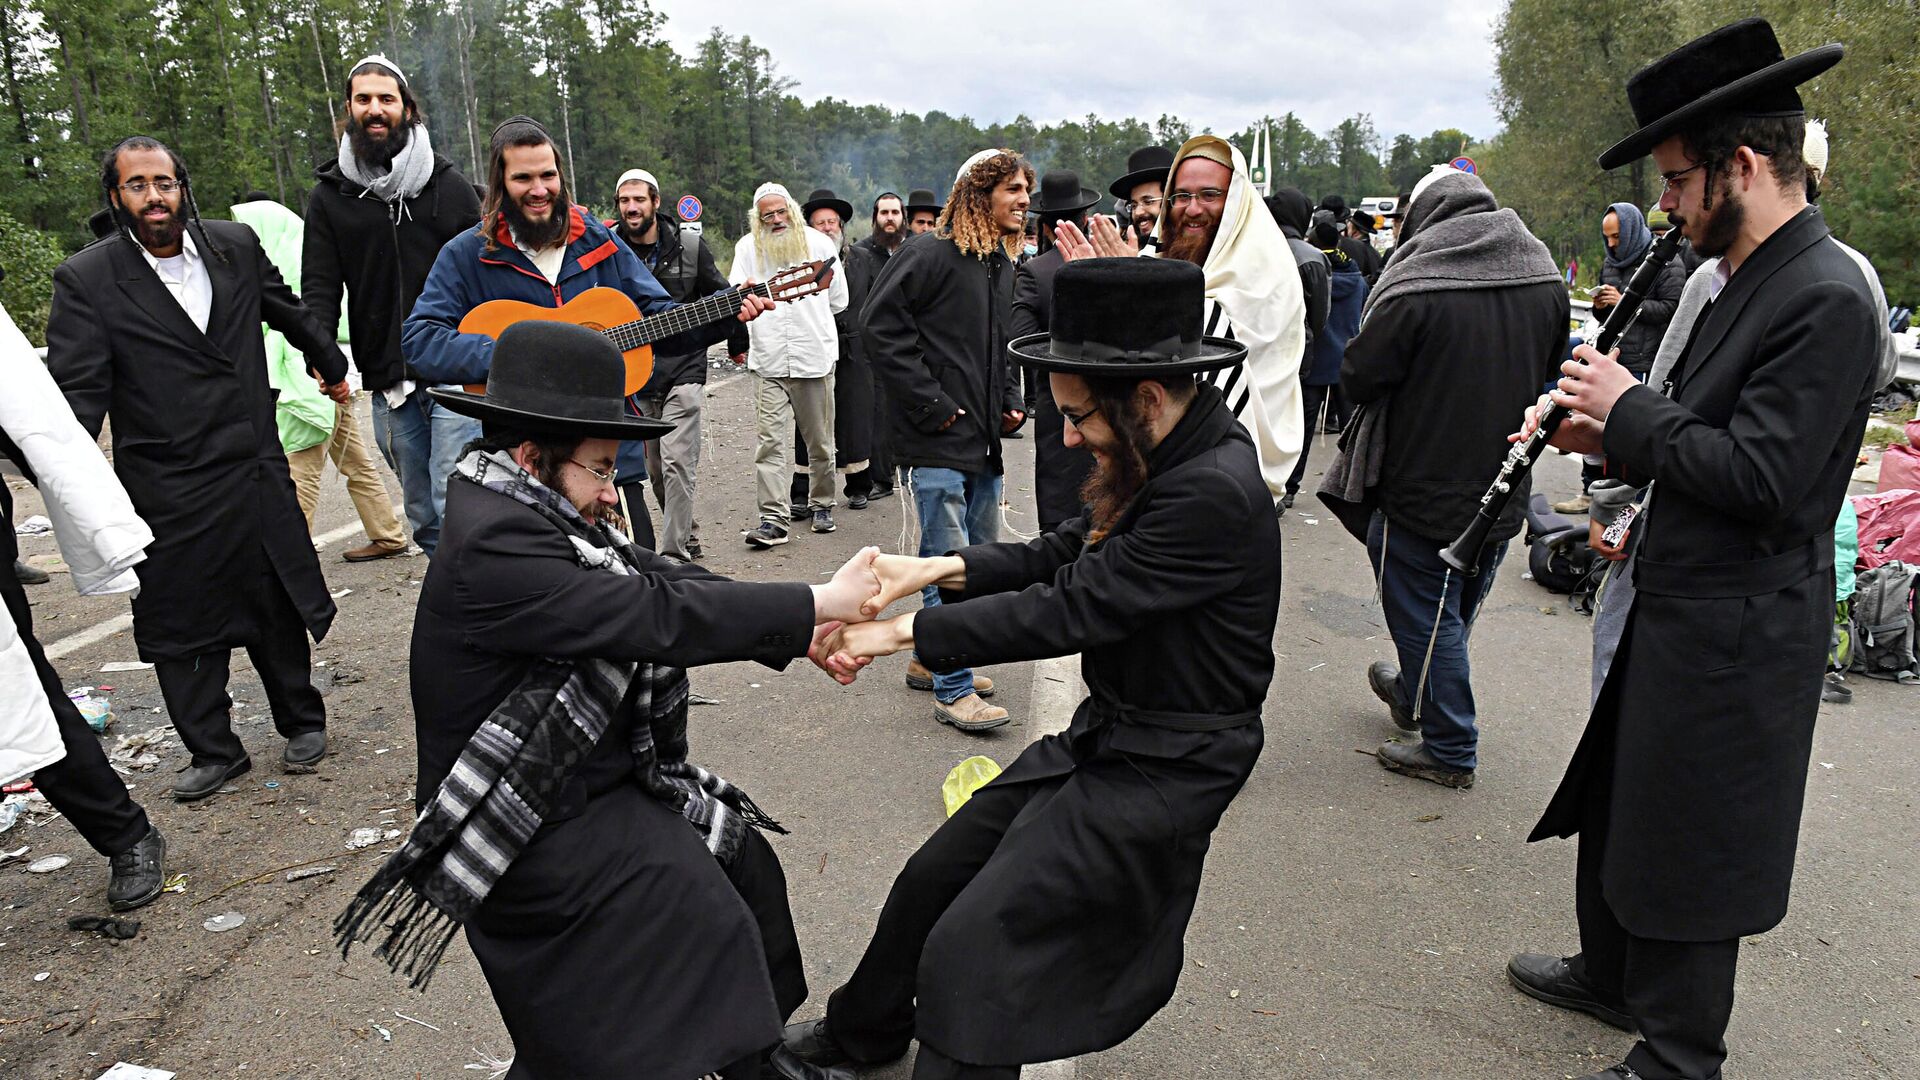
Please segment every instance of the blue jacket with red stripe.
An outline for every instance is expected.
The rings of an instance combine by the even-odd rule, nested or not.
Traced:
[[[565,259],[556,282],[551,283],[512,242],[503,221],[490,252],[479,228],[465,231],[446,243],[436,258],[422,292],[405,321],[400,342],[407,365],[432,384],[485,383],[495,341],[484,335],[459,333],[458,324],[472,309],[489,300],[511,299],[555,308],[593,287],[612,287],[631,297],[644,315],[655,315],[675,304],[635,255],[602,224],[573,207]],[[718,340],[726,335],[727,323],[715,328],[704,328],[658,342],[656,347],[677,345],[683,337],[698,335]]]

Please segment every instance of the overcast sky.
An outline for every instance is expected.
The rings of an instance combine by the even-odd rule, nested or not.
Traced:
[[[829,97],[921,113],[935,109],[990,125],[1024,113],[1040,124],[1097,113],[1103,120],[1133,116],[1150,122],[1165,112],[1221,132],[1237,131],[1263,116],[1293,111],[1321,133],[1356,112],[1370,113],[1383,137],[1457,126],[1479,139],[1494,132],[1491,30],[1502,0],[1374,0],[1370,3],[1204,0],[1153,4],[1129,0],[1070,5],[1032,2],[887,3],[829,0],[778,6],[736,0],[653,0],[668,18],[667,37],[684,56],[715,26],[765,46],[803,101]]]

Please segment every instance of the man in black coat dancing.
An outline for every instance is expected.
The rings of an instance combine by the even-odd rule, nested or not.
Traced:
[[[1019,361],[1047,371],[1071,441],[1087,443],[1098,461],[1087,513],[1028,544],[983,544],[931,559],[881,556],[879,604],[937,585],[948,601],[890,621],[846,628],[824,645],[830,667],[915,647],[934,670],[1080,654],[1090,692],[1065,732],[1036,741],[998,778],[974,793],[900,872],[860,965],[829,1001],[824,1019],[788,1027],[786,1049],[812,1063],[891,1061],[920,1039],[914,1080],[994,1080],[1018,1076],[1020,1065],[1102,1050],[1127,1039],[1171,998],[1182,966],[1182,944],[1212,832],[1253,768],[1263,744],[1261,712],[1274,667],[1272,644],[1280,584],[1278,527],[1255,448],[1215,387],[1195,384],[1194,374],[1243,361],[1246,346],[1202,334],[1204,274],[1192,263],[1155,259],[1083,259],[1063,267],[1055,279],[1053,332],[1016,339],[1009,348]]]
[[[1651,154],[1666,186],[1660,205],[1703,255],[1722,257],[1713,296],[1662,386],[1645,385],[1618,359],[1581,346],[1550,398],[1573,412],[1550,442],[1565,451],[1605,454],[1610,471],[1653,486],[1620,578],[1634,588],[1620,641],[1564,780],[1530,838],[1580,836],[1574,895],[1581,951],[1568,959],[1525,953],[1511,960],[1508,976],[1523,993],[1641,1033],[1624,1062],[1585,1080],[1717,1080],[1721,1073],[1741,939],[1775,927],[1787,906],[1832,612],[1834,524],[1860,442],[1881,353],[1873,288],[1806,199],[1803,107],[1795,87],[1840,61],[1838,43],[1786,58],[1766,21],[1751,18],[1706,34],[1633,75],[1626,90],[1641,129],[1599,157],[1605,169]]]
[[[148,136],[133,136],[108,151],[100,188],[118,227],[56,269],[47,334],[49,368],[83,427],[96,438],[111,414],[115,470],[155,536],[132,609],[140,658],[152,663],[169,716],[193,758],[172,789],[177,800],[201,799],[252,767],[246,749],[232,729],[227,685],[231,649],[245,646],[263,685],[277,730],[288,739],[282,758],[289,771],[313,771],[327,752],[324,704],[311,681],[309,635],[320,641],[335,615],[278,436],[261,329],[263,321],[300,349],[331,396],[344,398],[347,361],[334,342],[334,326],[321,324],[280,277],[251,228],[238,223],[198,220],[184,161]]]

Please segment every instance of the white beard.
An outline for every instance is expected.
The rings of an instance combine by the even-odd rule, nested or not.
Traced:
[[[757,268],[763,277],[808,260],[810,254],[805,227],[796,225],[779,234],[774,234],[763,224],[755,222],[753,234]]]

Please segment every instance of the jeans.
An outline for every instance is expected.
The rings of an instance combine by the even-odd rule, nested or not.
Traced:
[[[406,514],[415,542],[430,558],[437,546],[444,511],[446,483],[465,445],[481,436],[481,421],[455,413],[436,402],[421,388],[407,398],[399,408],[389,408],[384,391],[370,394],[375,437],[384,458],[400,479]]]
[[[926,557],[939,556],[971,545],[995,542],[998,538],[999,504],[1003,477],[981,473],[971,473],[945,468],[913,468],[906,471],[918,517],[920,533],[919,556]],[[971,668],[934,674],[935,696],[940,703],[950,703],[974,692]],[[922,591],[923,608],[940,605],[938,588],[930,586]]]
[[[1368,553],[1379,582],[1384,614],[1397,652],[1400,670],[1398,696],[1403,703],[1411,703],[1424,666],[1427,670],[1425,689],[1418,716],[1424,742],[1435,759],[1453,768],[1472,769],[1477,767],[1477,728],[1468,654],[1470,634],[1508,546],[1505,540],[1483,547],[1476,576],[1454,573],[1439,557],[1443,543],[1408,531],[1394,532],[1384,514],[1374,513],[1367,537]],[[1431,664],[1426,663],[1431,642]]]

